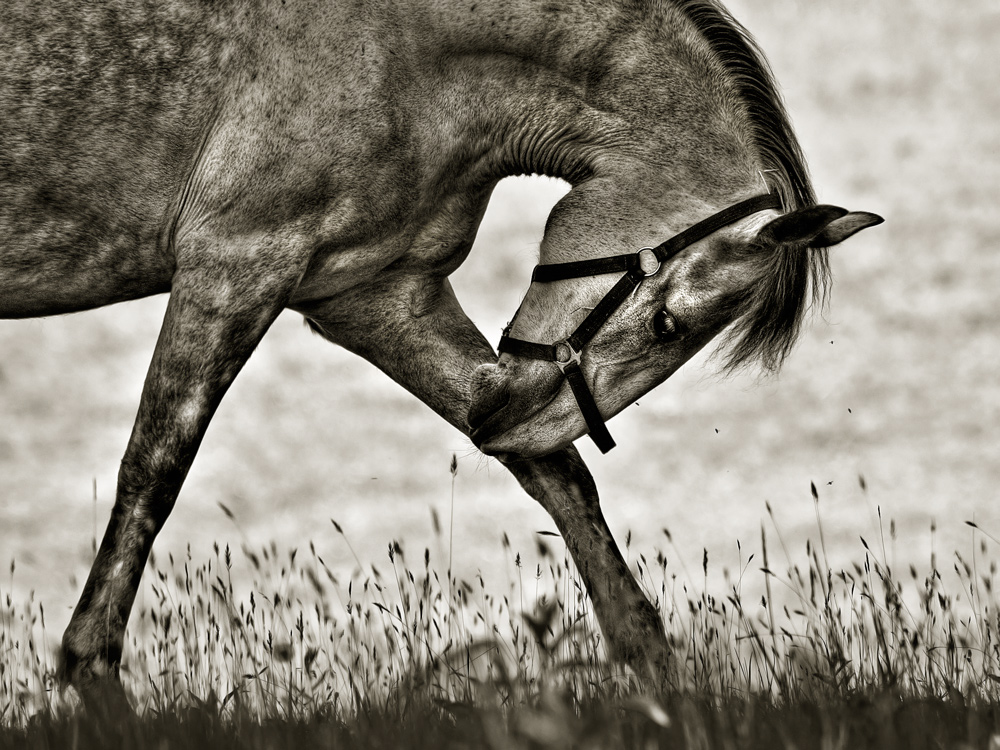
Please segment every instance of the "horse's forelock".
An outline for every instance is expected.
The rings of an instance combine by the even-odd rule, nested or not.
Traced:
[[[767,372],[777,372],[794,346],[810,303],[821,305],[825,303],[829,282],[829,269],[826,249],[779,246],[758,253],[754,262],[755,267],[750,281],[738,296],[732,311],[735,321],[728,329],[723,339],[723,346],[726,352],[724,370],[733,372],[758,363]]]

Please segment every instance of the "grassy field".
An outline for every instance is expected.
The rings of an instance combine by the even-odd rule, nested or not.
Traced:
[[[989,748],[1000,746],[1000,627],[995,539],[977,530],[977,545],[968,552],[897,573],[886,560],[886,549],[896,538],[895,524],[889,521],[882,537],[862,541],[864,558],[850,568],[831,569],[822,544],[791,551],[773,526],[717,591],[706,589],[711,563],[706,555],[694,573],[678,562],[669,536],[661,548],[632,554],[634,572],[663,613],[675,662],[666,681],[654,685],[609,665],[575,570],[540,537],[530,556],[503,547],[509,561],[507,589],[489,591],[481,580],[456,579],[446,568],[448,538],[441,526],[434,545],[439,552],[406,550],[393,541],[380,564],[358,568],[346,581],[335,576],[315,549],[216,549],[206,557],[154,559],[125,657],[123,677],[139,716],[104,720],[75,711],[73,694],[57,690],[42,603],[5,601],[0,611],[0,747],[283,747],[686,748]],[[251,573],[247,591],[233,585],[233,569]],[[767,593],[759,598],[744,593],[757,584]]]
[[[1000,748],[996,545],[1000,475],[1000,323],[995,290],[1000,287],[1000,73],[1000,7],[992,0],[970,0],[959,8],[927,0],[733,1],[732,10],[755,33],[775,68],[822,200],[883,214],[888,222],[837,251],[832,308],[811,324],[780,378],[759,384],[752,375],[720,382],[702,357],[610,424],[621,445],[605,459],[585,444],[612,528],[663,613],[678,659],[671,685],[642,685],[610,668],[558,539],[534,534],[552,525],[505,474],[475,456],[467,442],[377,372],[305,332],[300,321],[283,315],[223,403],[163,537],[131,625],[125,677],[143,718],[115,727],[88,723],[52,687],[53,653],[91,558],[91,537],[103,524],[165,300],[155,299],[61,319],[0,323],[0,561],[16,560],[0,591],[0,747],[130,746],[288,747],[307,744],[368,747],[893,747]],[[469,262],[455,275],[459,296],[494,342],[526,285],[543,219],[561,186],[538,182],[501,185]],[[540,644],[524,613],[550,623]],[[454,512],[454,542],[434,531]],[[818,530],[810,482],[815,482],[824,525]],[[457,480],[445,470],[453,452],[460,454]],[[405,541],[403,553],[385,553],[393,538]],[[334,516],[350,536],[322,520]]]

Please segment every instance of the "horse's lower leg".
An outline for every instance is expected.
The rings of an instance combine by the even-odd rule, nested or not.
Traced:
[[[116,500],[109,525],[78,605],[64,635],[62,657],[65,677],[90,704],[125,698],[118,677],[126,625],[153,541],[171,510],[210,419],[229,385],[282,307],[291,283],[248,273],[246,268],[232,269],[216,267],[178,272],[163,325],[144,388],[136,421],[120,470]]]
[[[146,504],[138,497],[119,491],[105,535],[72,618],[64,634],[61,655],[63,679],[72,684],[86,701],[123,698],[118,675],[125,629],[153,539],[168,511],[170,501],[161,496],[159,503]]]
[[[641,590],[618,549],[600,509],[596,485],[575,448],[571,447],[538,459],[513,463],[507,466],[528,493],[538,501],[552,517],[572,556],[594,606],[594,611],[612,657],[629,666],[639,674],[659,683],[667,674],[669,654],[661,617]]]

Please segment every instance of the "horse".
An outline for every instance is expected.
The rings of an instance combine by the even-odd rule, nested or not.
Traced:
[[[614,445],[605,423],[718,337],[730,369],[756,363],[775,370],[790,352],[806,310],[828,287],[827,249],[881,220],[878,215],[819,204],[772,74],[751,36],[717,0],[401,0],[383,4],[338,0],[7,0],[0,16],[0,317],[17,318],[68,313],[165,292],[169,301],[120,468],[111,518],[61,646],[62,675],[86,699],[107,690],[125,699],[119,673],[125,628],[151,546],[174,504],[215,408],[279,312],[295,310],[324,338],[369,360],[500,461],[551,515],[579,570],[612,657],[641,675],[660,675],[671,659],[660,617],[629,572],[603,517],[595,484],[572,442],[589,431],[603,451]],[[546,174],[572,186],[547,219],[535,275],[497,353],[465,314],[447,279],[469,253],[493,188],[504,176]]]

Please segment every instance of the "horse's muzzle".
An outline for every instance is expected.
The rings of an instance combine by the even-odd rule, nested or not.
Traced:
[[[548,407],[556,398],[564,381],[558,368],[544,363],[529,362],[509,367],[502,365],[481,365],[474,373],[471,384],[471,402],[467,418],[472,442],[487,455],[502,455],[506,458],[539,456],[563,446],[552,442],[554,437],[558,443],[559,426],[548,418]]]
[[[510,399],[509,384],[489,382],[491,365],[485,365],[476,369],[471,390],[472,399],[467,418],[470,431],[475,441],[475,433],[481,429],[487,422],[509,403]]]
[[[505,409],[511,401],[510,383],[499,375],[496,365],[482,365],[476,369],[471,384],[471,401],[467,419],[471,438],[475,445],[482,450],[489,439],[505,431],[506,414]]]

